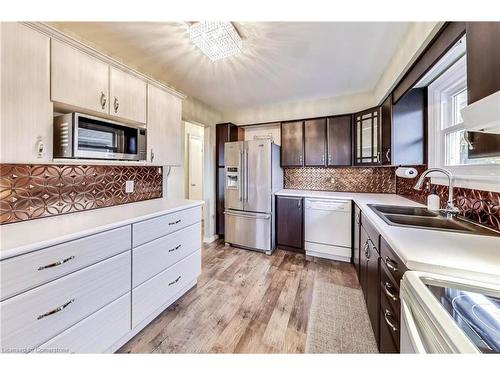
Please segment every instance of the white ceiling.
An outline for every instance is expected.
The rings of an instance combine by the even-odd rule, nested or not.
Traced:
[[[146,22],[53,22],[52,26],[85,40],[114,57],[139,70],[171,85],[188,95],[196,98],[221,111],[235,110],[286,102],[331,97],[369,91],[373,89],[411,23],[401,22],[234,22],[243,40],[243,54],[213,62],[206,57],[191,43],[187,31],[187,24],[175,22],[160,23]]]

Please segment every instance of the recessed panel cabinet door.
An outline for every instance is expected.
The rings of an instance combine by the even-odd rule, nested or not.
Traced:
[[[289,248],[293,248],[299,252],[303,252],[303,199],[299,197],[290,197],[278,196],[276,201],[277,209],[277,244]]]
[[[304,165],[304,144],[303,121],[297,121],[295,122],[286,122],[281,124],[281,167],[299,167]]]
[[[52,140],[53,108],[50,98],[50,42],[48,37],[16,22],[1,22],[1,58],[0,67],[1,71],[0,138],[0,162],[5,163],[35,163],[52,161]]]
[[[352,152],[352,139],[351,135],[352,131],[351,116],[347,115],[348,116],[341,116],[328,118],[327,135],[328,142],[327,143],[328,149],[327,166],[349,166],[353,163],[351,162]]]
[[[148,114],[147,135],[148,161],[155,165],[181,165],[181,99],[176,97],[165,91],[153,85],[148,85]]]
[[[68,45],[53,39],[51,41],[51,85],[50,89],[52,101],[93,111],[107,114],[110,102],[108,93],[109,85],[109,65],[82,52]]]
[[[111,67],[110,70],[110,114],[141,123],[146,123],[146,83],[139,78],[115,68]]]
[[[308,120],[304,122],[304,144],[305,162],[305,166],[325,166],[326,150],[326,119],[322,119]]]

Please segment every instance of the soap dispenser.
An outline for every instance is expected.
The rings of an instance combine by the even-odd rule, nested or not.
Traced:
[[[440,199],[439,195],[437,195],[436,187],[432,187],[432,189],[430,195],[428,195],[427,200],[427,209],[430,210],[436,211],[440,209]]]

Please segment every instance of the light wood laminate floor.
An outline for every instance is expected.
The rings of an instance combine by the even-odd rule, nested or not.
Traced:
[[[317,280],[355,288],[359,286],[353,265],[346,263],[323,260],[309,261],[301,254],[278,250],[271,256],[256,252],[224,246],[223,242],[217,241],[202,248],[202,272],[195,287],[159,316],[118,351],[122,353],[304,353],[313,287]]]

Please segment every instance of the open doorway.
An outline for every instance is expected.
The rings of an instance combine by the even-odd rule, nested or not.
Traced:
[[[203,126],[189,122],[185,122],[185,153],[184,157],[185,173],[185,197],[189,199],[200,200],[204,200],[204,159],[205,161],[204,148],[205,130]],[[205,207],[202,207],[202,217],[205,218]]]

